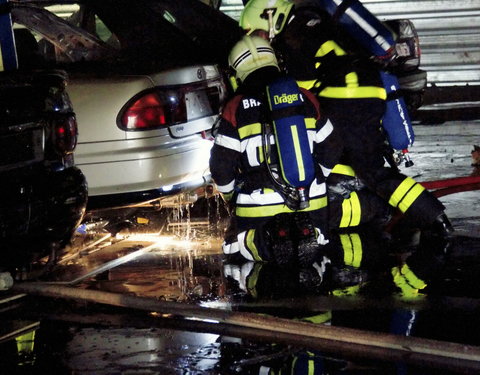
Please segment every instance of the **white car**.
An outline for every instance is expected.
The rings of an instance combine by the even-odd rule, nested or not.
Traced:
[[[75,162],[87,178],[89,193],[89,208],[117,207],[154,200],[206,184],[210,179],[208,164],[212,140],[210,131],[228,94],[223,74],[218,64],[226,64],[228,52],[241,34],[236,21],[197,0],[125,0],[35,1],[26,0],[10,3],[18,55],[19,68],[56,67],[66,70],[69,75],[68,93],[75,109],[79,130]]]

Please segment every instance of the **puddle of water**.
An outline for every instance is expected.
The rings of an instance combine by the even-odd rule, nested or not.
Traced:
[[[225,264],[217,250],[178,252],[174,254],[152,253],[109,271],[85,283],[82,287],[175,301],[297,319],[307,318],[314,323],[480,346],[480,340],[473,327],[480,326],[479,295],[475,275],[480,275],[480,241],[474,238],[457,238],[446,255],[442,247],[426,246],[411,252],[404,249],[389,252],[374,237],[350,234],[349,240],[362,240],[361,253],[355,253],[356,249],[333,246],[319,260],[322,266],[310,269],[284,269],[260,263]],[[194,327],[199,322],[190,322],[191,327],[161,328],[162,319],[108,307],[100,308],[79,303],[50,300],[28,308],[27,318],[43,311],[34,340],[23,336],[0,344],[0,365],[11,374],[169,374],[244,374],[265,373],[270,368],[283,373],[310,374],[313,368],[320,374],[400,374],[411,375],[473,373],[471,369],[451,369],[433,364],[421,364],[402,361],[389,362],[382,356],[360,356],[316,347],[302,350],[295,341],[271,343],[252,338],[248,329],[231,332],[213,325],[211,332],[203,326],[200,333]],[[406,264],[423,282],[412,288],[401,275],[407,275],[405,268],[400,275],[392,270]],[[68,311],[62,318],[62,305]],[[347,243],[340,238],[334,244]]]
[[[292,373],[297,374],[369,374],[416,375],[439,374],[446,375],[462,373],[467,374],[478,373],[473,370],[442,367],[437,363],[424,364],[385,360],[385,356],[365,356],[360,353],[345,355],[334,353],[327,349],[304,349],[282,343],[269,343],[215,333],[206,333],[166,328],[141,328],[128,326],[124,320],[122,328],[114,327],[103,327],[47,320],[43,321],[32,342],[29,337],[19,336],[17,340],[0,344],[2,373],[39,375],[48,374],[102,375],[133,374],[207,374],[216,375],[269,373],[276,374]],[[431,334],[432,330],[443,332],[440,337],[448,336],[454,329],[444,330],[452,325],[445,316],[439,319],[417,316],[410,311],[358,311],[333,312],[330,324],[343,324],[393,332],[399,327],[409,327],[409,335],[423,328]],[[452,315],[451,318],[460,318],[466,323],[478,324],[478,318]],[[459,332],[455,332],[455,337],[459,338]],[[397,330],[397,334],[406,334]],[[23,349],[19,352],[19,343]]]

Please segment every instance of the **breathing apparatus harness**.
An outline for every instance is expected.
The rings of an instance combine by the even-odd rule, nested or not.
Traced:
[[[287,207],[293,210],[302,210],[309,207],[308,189],[315,177],[315,165],[311,151],[305,122],[304,99],[295,79],[283,77],[269,84],[266,89],[266,95],[269,107],[264,110],[265,118],[261,123],[262,139],[262,151],[268,175],[279,193],[283,197]],[[274,135],[278,160],[278,164],[271,164],[272,150],[271,139]]]

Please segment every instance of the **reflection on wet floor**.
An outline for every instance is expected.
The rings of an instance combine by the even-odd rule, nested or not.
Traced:
[[[399,340],[386,341],[387,336],[379,336],[384,347],[373,349],[343,342],[342,331],[336,331],[338,342],[301,337],[272,330],[215,323],[215,319],[184,319],[172,313],[152,313],[73,300],[39,297],[10,301],[0,305],[4,329],[9,323],[17,334],[7,338],[2,328],[0,346],[0,368],[8,374],[227,374],[378,374],[413,375],[480,374],[480,339],[477,333],[480,322],[480,296],[477,279],[480,274],[480,241],[478,215],[478,190],[445,197],[444,201],[457,232],[452,241],[445,241],[426,234],[387,244],[372,228],[338,234],[318,257],[315,267],[305,269],[276,267],[272,265],[248,262],[228,264],[223,260],[220,247],[222,227],[212,227],[211,220],[187,213],[188,221],[181,214],[156,231],[127,226],[111,232],[99,230],[77,234],[76,242],[45,281],[92,291],[101,291],[222,310],[234,313],[260,313],[262,317],[287,318],[294,322],[308,322],[317,326],[353,328],[360,335],[375,332],[383,335],[396,334]],[[429,145],[420,136],[438,132],[430,127],[417,132],[418,153],[412,150],[415,166],[413,172],[430,180],[440,178],[440,155],[428,166]],[[464,163],[455,170],[463,175],[472,169],[467,159],[447,141],[444,152],[457,164]],[[439,345],[426,347],[433,353],[445,351],[445,357],[440,358],[416,351],[423,343],[415,339],[437,340]],[[411,338],[409,353],[397,354],[389,347],[402,338]]]
[[[223,264],[216,242],[212,248],[202,241],[196,248],[173,251],[168,247],[149,253],[82,282],[82,288],[115,292],[222,308],[240,312],[252,312],[328,325],[432,339],[478,346],[480,340],[472,327],[479,327],[478,290],[474,276],[480,274],[480,243],[478,239],[457,237],[450,244],[429,242],[414,248],[400,244],[395,248],[385,248],[373,233],[356,232],[340,235],[319,261],[320,267],[311,269],[284,269],[260,263]],[[186,328],[175,324],[175,320],[107,307],[99,308],[88,304],[65,302],[55,303],[34,299],[30,307],[38,308],[37,313],[27,312],[24,317],[43,316],[28,356],[28,338],[17,337],[16,345],[23,340],[23,352],[19,359],[25,369],[37,374],[52,368],[59,373],[94,374],[248,374],[269,368],[303,374],[314,366],[322,374],[438,374],[438,366],[442,367],[442,374],[458,373],[458,367],[449,368],[434,362],[428,366],[405,362],[390,363],[382,356],[343,354],[334,354],[327,348],[301,350],[302,346],[288,345],[281,341],[271,345],[260,341],[223,329],[223,333],[200,326]],[[3,360],[13,357],[18,347],[13,348],[11,340],[1,345]],[[468,367],[459,373],[474,373]],[[102,260],[111,258],[104,254]]]

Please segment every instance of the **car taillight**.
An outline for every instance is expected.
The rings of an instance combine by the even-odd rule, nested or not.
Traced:
[[[54,143],[55,149],[59,154],[64,155],[69,154],[73,152],[77,144],[77,140],[78,132],[77,123],[76,119],[74,115],[69,115],[60,117],[55,120],[54,133]]]
[[[182,123],[187,121],[187,112],[186,108],[185,95],[181,92],[171,90],[167,91],[158,91],[148,92],[128,103],[120,113],[119,118],[119,127],[125,130],[149,130],[164,127],[171,125]]]

